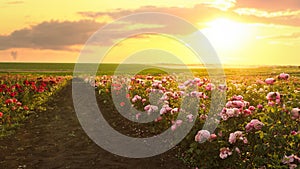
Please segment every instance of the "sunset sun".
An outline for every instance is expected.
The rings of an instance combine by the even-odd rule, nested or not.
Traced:
[[[206,28],[202,29],[201,31],[216,48],[230,49],[235,48],[241,47],[241,45],[245,45],[246,40],[250,34],[250,31],[246,24],[240,23],[230,19],[224,18],[219,18],[214,20],[213,20],[206,23]]]

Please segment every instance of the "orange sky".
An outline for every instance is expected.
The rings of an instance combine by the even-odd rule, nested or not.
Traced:
[[[0,62],[76,62],[82,48],[90,36],[105,25],[114,22],[121,17],[142,12],[159,12],[171,14],[184,19],[198,28],[208,39],[214,48],[223,64],[260,65],[300,65],[299,55],[300,51],[300,0],[274,0],[270,1],[252,0],[191,0],[187,1],[179,0],[161,0],[157,1],[149,0],[119,0],[101,1],[79,0],[75,1],[67,0],[62,1],[58,0],[47,1],[29,0],[0,0]],[[101,45],[110,45],[115,46],[103,61],[106,62],[120,62],[126,58],[133,49],[145,50],[150,47],[159,49],[177,56],[186,63],[195,63],[191,52],[183,45],[167,38],[152,36],[131,37],[119,44],[107,43]],[[123,24],[119,31],[128,31],[135,29],[155,30],[161,26],[156,24],[139,24],[133,25]],[[147,55],[138,57],[148,57],[161,63],[168,62],[168,57],[160,56],[154,59],[155,52]],[[114,36],[110,36],[107,41],[115,42]],[[181,36],[191,36],[187,33]]]

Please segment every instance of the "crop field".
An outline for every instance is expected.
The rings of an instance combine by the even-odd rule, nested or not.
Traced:
[[[297,168],[300,164],[300,67],[290,66],[239,68],[224,68],[226,80],[224,84],[215,82],[209,77],[206,68],[191,69],[192,77],[186,75],[186,71],[179,69],[162,69],[154,66],[129,77],[115,74],[118,64],[101,64],[96,75],[92,76],[88,73],[90,65],[79,65],[85,67],[86,73],[79,76],[73,77],[74,64],[51,64],[29,63],[25,64],[1,63],[0,68],[0,151],[10,154],[8,156],[0,155],[0,168],[12,168],[19,165],[31,168],[40,166],[35,155],[28,157],[23,154],[34,154],[37,150],[40,155],[47,154],[47,158],[39,158],[43,161],[56,154],[53,148],[60,149],[54,145],[61,144],[53,140],[61,140],[70,147],[60,146],[71,156],[80,156],[80,160],[90,160],[91,154],[85,151],[86,155],[74,154],[83,151],[82,146],[75,146],[88,139],[79,126],[72,101],[72,79],[76,78],[90,89],[95,91],[98,104],[103,114],[111,126],[122,134],[140,138],[157,136],[168,129],[171,133],[187,129],[187,124],[193,124],[189,131],[168,155],[159,156],[168,166],[178,162],[178,167],[194,168]],[[132,65],[122,67],[129,72],[142,69],[145,65]],[[219,104],[215,107],[211,106],[214,99],[224,97],[223,104]],[[43,129],[44,133],[30,135],[30,140],[25,133],[35,131],[39,128]],[[155,117],[153,121],[146,123],[139,123],[139,119]],[[18,141],[20,142],[5,146],[5,144],[18,137],[23,138]],[[215,129],[207,129],[203,127],[209,123],[217,124]],[[113,159],[108,152],[103,152],[102,156]],[[50,162],[43,167],[49,168],[56,167]],[[125,112],[127,119],[120,115],[119,112]],[[46,149],[31,148],[40,145]],[[86,147],[93,153],[96,148]],[[143,166],[135,161],[131,161],[132,164]],[[76,144],[69,142],[72,138],[76,140]],[[68,158],[60,163],[70,162]],[[100,160],[98,166],[104,165]],[[89,147],[93,143],[89,141]]]

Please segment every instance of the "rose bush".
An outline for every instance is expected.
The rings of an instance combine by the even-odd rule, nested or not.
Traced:
[[[172,130],[176,130],[181,127],[183,122],[176,120],[178,112],[184,112],[185,122],[195,122],[195,125],[178,147],[179,158],[185,162],[189,167],[206,168],[294,168],[299,165],[300,135],[300,128],[299,124],[300,120],[299,112],[300,102],[300,78],[281,73],[275,77],[257,77],[253,76],[245,78],[241,77],[227,79],[227,84],[219,85],[214,84],[207,78],[202,78],[196,77],[193,79],[180,81],[171,76],[149,76],[137,75],[131,78],[111,76],[102,76],[91,78],[86,78],[86,82],[97,88],[101,96],[109,99],[111,94],[119,98],[120,103],[115,105],[123,108],[127,106],[145,112],[144,114],[140,112],[128,111],[132,119],[138,120],[142,115],[149,116],[154,114],[158,116],[155,121],[158,124],[152,127],[157,131],[161,131],[171,127]],[[208,115],[213,91],[226,92],[227,98],[227,102],[216,116],[209,117]],[[202,128],[208,117],[218,122],[219,124],[215,131],[212,133]],[[198,112],[198,117],[191,114],[192,110],[197,108]]]
[[[71,77],[49,76],[38,76],[30,75],[26,76],[16,75],[1,75],[0,78],[0,128],[2,136],[9,129],[17,125],[31,113],[35,111],[40,111],[46,108],[41,105],[49,99],[49,97],[55,93],[64,86]]]

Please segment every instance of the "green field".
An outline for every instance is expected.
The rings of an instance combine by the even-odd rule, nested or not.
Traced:
[[[75,67],[75,63],[0,63],[0,74],[26,74],[30,73],[39,74],[45,74],[68,75],[72,75]],[[224,71],[227,76],[265,76],[276,75],[283,72],[291,74],[291,75],[300,76],[300,67],[296,66],[259,66],[261,67],[241,68],[224,68]],[[166,74],[166,72],[176,73],[185,72],[188,70],[177,68],[165,68],[163,69],[159,66],[152,65],[148,66],[140,64],[125,64],[121,66],[121,71],[119,68],[119,72],[125,71],[130,73],[135,72],[138,70],[142,70],[144,71],[137,71],[141,74],[150,74],[154,75],[161,74]],[[97,74],[100,75],[106,74],[107,75],[111,75],[117,72],[118,64],[112,64],[107,63],[103,64],[77,64],[76,67],[81,67],[79,69],[89,73],[93,72],[93,69],[98,69]],[[190,70],[197,75],[207,75],[207,70],[203,67],[199,67],[199,69],[194,68]],[[146,67],[147,69],[143,70]]]

